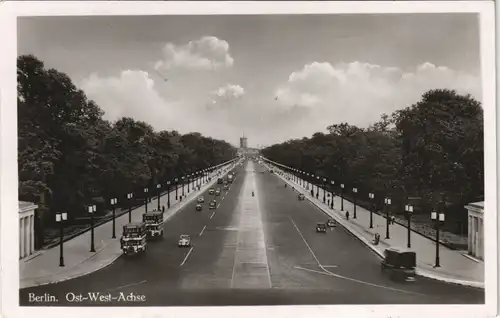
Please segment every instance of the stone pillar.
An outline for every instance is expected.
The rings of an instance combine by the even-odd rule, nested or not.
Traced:
[[[472,246],[473,242],[472,237],[473,230],[472,227],[473,225],[472,220],[472,216],[470,215],[468,215],[468,254],[472,254],[473,247]]]
[[[24,222],[24,218],[21,218],[20,221],[20,258],[23,259],[25,254],[25,248],[24,250],[25,242],[25,235]]]
[[[29,253],[30,255],[34,253],[34,215],[31,215],[30,217],[29,228],[30,244],[29,249]]]

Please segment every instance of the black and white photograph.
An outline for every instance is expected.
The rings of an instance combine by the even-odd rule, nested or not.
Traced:
[[[41,313],[56,317],[81,316],[88,307],[111,307],[122,315],[150,316],[136,308],[157,309],[162,318],[181,306],[193,311],[182,316],[201,316],[214,305],[231,310],[224,315],[244,316],[256,308],[287,308],[289,315],[306,317],[319,314],[303,305],[323,306],[347,317],[363,307],[367,314],[388,317],[390,307],[399,317],[436,316],[493,317],[496,311],[497,254],[494,18],[492,2],[465,2],[465,8],[452,1],[446,4],[416,3],[370,5],[322,3],[302,3],[190,4],[114,3],[69,3],[58,9],[56,2],[45,7],[9,4],[14,43],[2,80],[2,122],[2,173],[2,228],[2,265],[3,295],[9,294],[17,313]],[[258,315],[276,316],[269,310]]]

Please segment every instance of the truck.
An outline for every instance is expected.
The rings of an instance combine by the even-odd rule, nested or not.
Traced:
[[[120,244],[124,255],[130,255],[143,254],[146,252],[147,242],[146,238],[147,232],[145,223],[141,222],[134,223],[130,223],[123,226],[123,232],[122,236],[120,240]]]
[[[160,211],[151,211],[153,212],[148,212],[143,214],[143,222],[144,222],[146,226],[146,230],[148,237],[152,238],[154,237],[163,238],[163,224],[164,222],[163,217],[163,213]]]

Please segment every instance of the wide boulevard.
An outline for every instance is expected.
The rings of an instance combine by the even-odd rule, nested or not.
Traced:
[[[20,290],[21,305],[37,305],[28,302],[29,294],[41,295],[45,293],[56,296],[58,302],[50,305],[74,306],[91,305],[145,306],[228,305],[345,304],[389,304],[484,303],[484,291],[431,280],[419,276],[414,283],[398,283],[381,274],[380,258],[356,238],[339,226],[323,234],[314,232],[316,223],[326,221],[327,216],[308,201],[298,201],[296,192],[289,187],[285,188],[282,180],[254,161],[248,161],[235,168],[236,178],[228,190],[222,190],[221,195],[212,197],[206,191],[202,212],[195,210],[195,200],[187,205],[165,224],[164,240],[149,242],[147,253],[142,257],[120,257],[108,267],[85,276],[55,284]],[[88,296],[88,292],[99,292],[103,295],[143,295],[145,300],[120,302],[116,299],[108,302],[77,301],[79,295]],[[191,248],[178,248],[177,243],[180,234],[190,234],[193,244]],[[213,197],[217,200],[218,209],[208,210],[208,204]]]

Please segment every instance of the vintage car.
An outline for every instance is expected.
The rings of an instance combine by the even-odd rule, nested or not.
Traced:
[[[214,199],[213,201],[211,201],[209,205],[209,209],[216,209],[217,205],[217,203]]]
[[[146,227],[147,235],[152,238],[154,237],[163,238],[163,227],[164,223],[163,214],[161,211],[151,211],[153,212],[148,212],[143,214],[143,223],[145,223]]]
[[[179,241],[178,242],[178,246],[181,247],[190,247],[191,245],[191,239],[189,235],[180,235]]]
[[[196,211],[202,211],[202,205],[201,204],[197,204],[196,207]]]
[[[220,196],[221,192],[221,191],[218,187],[215,192],[216,197],[217,196]]]
[[[321,233],[326,233],[327,229],[327,227],[325,223],[317,223],[316,230],[316,232]]]
[[[142,254],[146,252],[147,242],[147,235],[146,224],[143,222],[136,222],[134,223],[130,223],[123,226],[123,231],[122,236],[120,240],[121,248],[124,255],[129,255]]]
[[[330,227],[336,227],[337,223],[337,221],[333,219],[329,219],[327,222],[327,226]]]
[[[216,190],[212,188],[210,189],[209,190],[209,195],[214,195],[215,191]]]
[[[228,190],[229,189],[229,185],[228,184],[224,184],[223,188],[224,190]]]
[[[381,269],[383,273],[387,273],[392,280],[396,281],[405,282],[405,281],[410,282],[415,281],[416,256],[415,252],[403,249],[391,248],[387,248],[384,252],[384,258],[381,263]]]
[[[298,200],[300,201],[305,200],[305,198],[304,194],[300,193],[299,195],[298,193]]]
[[[205,197],[201,196],[199,198],[198,196],[197,202],[202,203],[204,203],[204,198]]]

